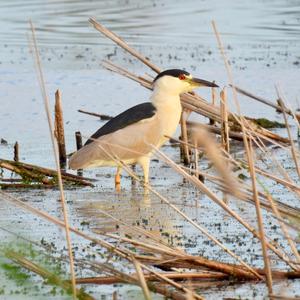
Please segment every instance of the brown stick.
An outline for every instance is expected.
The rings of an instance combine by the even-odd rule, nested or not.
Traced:
[[[129,243],[137,247],[139,247],[163,254],[168,255],[174,260],[183,260],[188,262],[192,262],[196,265],[204,267],[217,272],[221,272],[241,279],[245,278],[250,279],[255,279],[256,277],[252,274],[245,270],[245,268],[237,265],[223,263],[206,259],[198,256],[196,257],[186,254],[180,253],[173,249],[164,249],[154,245],[148,244],[135,240],[117,236],[112,234],[106,234],[110,237],[115,238],[120,241]],[[162,265],[159,261],[156,266]]]
[[[92,112],[90,112],[79,109],[78,112],[89,115],[93,116],[98,117],[102,120],[109,120],[113,118],[114,117],[104,114],[100,114]]]
[[[165,277],[174,279],[175,280],[179,280],[196,279],[194,280],[203,279],[215,279],[220,280],[229,278],[230,275],[219,273],[206,273],[190,272],[188,273],[162,273]],[[100,277],[78,278],[77,281],[78,284],[114,284],[123,282],[120,278],[113,276],[107,276],[105,277],[104,276]],[[146,274],[148,275],[144,275],[145,279],[148,281],[156,281],[157,277],[151,274]],[[136,276],[135,274],[131,274],[132,276]]]
[[[22,177],[23,180],[31,180],[40,182],[47,185],[47,184],[51,184],[50,180],[46,177],[45,176],[41,176],[41,174],[37,174],[29,171],[23,168],[20,162],[11,161],[1,160],[0,158],[0,167],[5,169],[9,170],[18,174]]]
[[[18,162],[19,160],[19,145],[17,141],[14,146],[14,161]]]
[[[54,135],[55,135],[58,147],[60,165],[61,169],[64,169],[66,165],[66,152],[65,139],[64,130],[63,113],[61,99],[61,94],[59,88],[55,93],[55,121],[54,128],[55,126]]]
[[[187,121],[187,126],[204,128],[208,130],[209,132],[214,133],[220,135],[221,135],[221,128],[219,127],[213,126],[192,121]],[[229,137],[232,139],[239,141],[243,141],[243,138],[242,133],[233,131],[229,131]]]
[[[171,273],[162,273],[165,277],[170,278],[176,280],[197,280],[201,279],[224,280],[228,279],[230,276],[229,274],[206,272],[207,273],[195,272],[175,273],[169,272]],[[94,277],[78,278],[77,281],[78,284],[98,284],[102,285],[111,284],[115,284],[125,282],[121,278],[114,276],[103,276],[99,277]],[[300,272],[291,272],[273,271],[272,273],[275,279],[294,279],[300,277]],[[153,281],[158,280],[156,276],[149,274],[144,275],[147,281]],[[183,263],[180,265],[177,260],[173,265],[174,268],[186,267],[186,264]],[[265,271],[257,268],[257,272],[261,274],[261,275],[265,275]],[[173,263],[167,263],[171,266]],[[135,276],[135,273],[130,275]],[[190,266],[192,268],[192,262]]]
[[[31,184],[13,183],[0,183],[0,186],[3,190],[8,189],[41,189],[56,188],[57,186],[57,184]]]
[[[48,177],[41,177],[41,175],[44,175],[52,177],[57,177],[57,171],[50,169],[29,164],[22,162],[18,162],[7,160],[0,159],[0,166],[9,170],[13,171],[22,176],[23,175],[43,183],[47,184],[51,183]],[[61,172],[63,180],[86,186],[93,186],[92,182],[88,182],[88,180],[93,180],[88,178],[83,178],[79,176],[65,172]]]
[[[0,177],[0,181],[5,182],[13,183],[17,183],[22,182],[22,179],[16,178],[4,178]]]

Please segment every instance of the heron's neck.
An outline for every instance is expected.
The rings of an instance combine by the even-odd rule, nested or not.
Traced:
[[[169,89],[157,88],[155,88],[150,98],[150,99],[154,106],[158,109],[165,107],[169,107],[171,106],[176,107],[181,106],[180,101],[180,97],[179,93],[173,93],[175,92]]]

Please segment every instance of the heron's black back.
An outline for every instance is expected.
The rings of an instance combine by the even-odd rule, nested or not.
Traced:
[[[85,144],[86,146],[92,142],[96,139],[104,135],[109,134],[145,119],[151,118],[155,114],[156,110],[153,104],[149,102],[145,102],[137,105],[123,112],[107,122],[106,124],[99,129],[89,138]]]

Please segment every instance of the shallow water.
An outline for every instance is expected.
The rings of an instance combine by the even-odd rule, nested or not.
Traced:
[[[255,0],[250,2],[245,0],[239,1],[226,0],[221,2],[216,0],[210,1],[206,0],[202,1],[187,0],[187,1],[156,0],[137,1],[139,0],[89,1],[72,0],[66,1],[49,1],[33,0],[27,1],[13,0],[11,1],[2,1],[0,6],[2,15],[0,30],[0,41],[7,44],[26,45],[27,41],[24,32],[28,27],[28,20],[31,19],[36,25],[42,44],[48,45],[83,44],[99,44],[99,35],[88,26],[87,19],[92,16],[97,18],[107,26],[131,42],[138,44],[154,45],[159,44],[180,44],[184,42],[195,43],[209,43],[213,38],[210,28],[210,20],[215,20],[227,38],[239,45],[261,42],[285,46],[285,42],[292,42],[299,43],[300,23],[299,17],[300,13],[300,5],[298,0]],[[103,43],[108,43],[106,39],[101,39]]]
[[[153,73],[102,36],[89,25],[88,18],[93,16],[122,37],[162,68],[177,67],[184,68],[205,79],[214,80],[221,86],[229,83],[210,23],[212,19],[216,21],[233,68],[235,83],[275,102],[277,96],[273,85],[279,82],[291,106],[298,107],[300,68],[300,1],[263,0],[245,1],[170,1],[47,1],[35,0],[25,1],[0,1],[0,104],[0,137],[8,141],[8,146],[0,145],[0,157],[12,159],[12,148],[15,141],[19,142],[21,159],[27,162],[50,167],[54,166],[48,129],[33,62],[27,44],[29,30],[28,19],[32,19],[36,28],[39,47],[50,100],[53,104],[55,90],[59,88],[62,93],[67,151],[72,152],[75,148],[74,132],[79,129],[86,138],[104,123],[95,118],[77,113],[78,109],[114,115],[133,105],[148,100],[149,92],[131,81],[101,69],[101,60],[107,58],[138,74]],[[173,245],[184,248],[188,252],[226,261],[233,261],[153,195],[144,196],[141,188],[133,186],[128,175],[122,178],[122,193],[117,195],[113,188],[113,168],[103,168],[84,172],[86,176],[98,179],[95,189],[89,188],[65,191],[73,225],[81,228],[81,221],[88,221],[87,231],[116,232],[116,223],[101,214],[101,209],[117,217],[156,233]],[[256,266],[262,266],[261,247],[249,234],[241,235],[242,229],[220,209],[161,162],[153,161],[151,165],[151,183],[153,187],[170,199],[188,215],[207,228],[228,246]],[[44,237],[56,243],[59,251],[65,246],[63,232],[21,211],[0,202],[1,226],[12,225],[16,231],[37,241]],[[52,214],[61,217],[57,191],[33,191],[15,193],[31,204]],[[209,299],[238,296],[261,300],[267,292],[263,285],[241,285],[203,293]],[[271,109],[240,96],[242,112],[248,116],[265,117],[282,121],[282,117]],[[94,288],[95,295],[111,299],[112,290],[116,290],[125,299],[141,299],[137,289],[125,287],[109,287],[104,291]],[[254,208],[243,203],[232,201],[232,208],[242,215],[250,224],[255,225]],[[276,197],[289,204],[296,205],[295,198],[280,187],[267,182]],[[267,234],[283,243],[281,234],[274,227],[275,221],[265,212]],[[278,282],[275,290],[288,289],[290,295],[299,295],[299,282]],[[162,150],[179,163],[178,149],[166,145]],[[87,248],[83,241],[74,237],[74,242],[79,248],[78,255],[82,255],[83,248],[93,255],[95,248]],[[278,153],[278,157],[293,171],[294,167],[285,153]],[[211,92],[203,89],[198,92],[209,100]],[[273,256],[274,265],[281,266]],[[13,295],[4,299],[15,299]],[[8,240],[10,235],[2,234]],[[230,109],[235,110],[231,102]]]

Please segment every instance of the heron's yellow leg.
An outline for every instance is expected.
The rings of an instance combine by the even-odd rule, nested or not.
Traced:
[[[115,185],[116,187],[120,185],[121,181],[121,176],[120,176],[122,169],[122,168],[118,166],[117,169],[117,171],[115,177]]]

